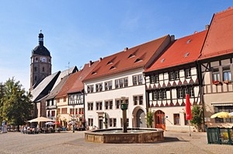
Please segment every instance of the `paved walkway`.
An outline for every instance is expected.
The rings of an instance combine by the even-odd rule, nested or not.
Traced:
[[[23,153],[32,154],[70,154],[109,154],[229,154],[233,153],[233,145],[228,145],[208,144],[207,141],[206,133],[192,133],[190,137],[188,133],[166,131],[165,134],[165,141],[156,143],[144,144],[105,144],[85,142],[84,139],[84,132],[67,132],[48,134],[24,134],[16,132],[11,132],[0,134],[0,154],[25,154]]]

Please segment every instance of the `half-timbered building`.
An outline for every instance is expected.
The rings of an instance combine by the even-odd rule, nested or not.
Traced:
[[[201,57],[199,58],[199,62],[202,74],[203,98],[202,98],[205,105],[204,109],[206,110],[204,114],[206,123],[213,122],[233,122],[233,118],[228,118],[224,119],[218,118],[212,119],[210,118],[213,113],[222,111],[233,112],[233,86],[232,82],[233,80],[232,76],[233,70],[233,27],[233,8],[228,8],[228,9],[218,13],[214,14],[211,22],[206,40],[203,48]]]
[[[197,104],[201,104],[200,97],[199,88],[198,69],[197,60],[199,56],[206,36],[207,30],[200,32],[195,32],[194,34],[177,39],[155,62],[152,66],[145,71],[146,88],[147,102],[148,106],[148,110],[153,113],[153,127],[160,128],[167,130],[189,130],[188,123],[185,117],[185,95],[188,94],[190,95],[190,101],[192,105]]]

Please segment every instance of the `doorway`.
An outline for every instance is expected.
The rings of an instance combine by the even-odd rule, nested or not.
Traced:
[[[101,129],[103,129],[103,116],[99,116],[98,124],[98,128]]]
[[[136,114],[136,127],[146,127],[146,125],[145,112],[141,109],[139,109]]]
[[[165,130],[166,129],[165,122],[165,113],[163,111],[159,110],[154,113],[155,121],[155,128],[161,128]]]

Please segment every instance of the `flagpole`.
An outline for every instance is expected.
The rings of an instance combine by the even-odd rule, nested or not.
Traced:
[[[191,136],[191,131],[190,124],[190,120],[188,121],[189,125],[189,136]]]

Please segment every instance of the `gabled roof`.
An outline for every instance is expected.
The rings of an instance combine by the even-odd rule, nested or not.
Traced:
[[[60,91],[67,80],[69,76],[68,75],[66,76],[60,80],[60,82],[55,86],[56,87],[52,89],[46,98],[46,100],[52,99],[56,97],[56,96]]]
[[[223,55],[231,53],[233,53],[233,44],[232,40],[233,36],[233,8],[231,7],[226,10],[215,14],[214,14],[210,25],[208,34],[202,51],[202,56],[201,54],[200,59],[205,59],[209,58]]]
[[[58,94],[57,94],[55,98],[59,98],[67,96],[67,94],[70,88],[72,88],[73,85],[78,78],[81,73],[81,71],[79,71],[72,74],[69,74],[69,75],[65,83],[62,87]]]
[[[171,39],[169,35],[165,36],[157,39],[137,46],[131,48],[127,48],[123,51],[117,53],[103,58],[99,63],[87,76],[84,80],[84,81],[92,79],[100,78],[101,77],[123,72],[138,68],[143,68],[153,59],[161,53],[166,46],[170,43]]]
[[[89,64],[85,64],[82,70],[81,71],[80,75],[78,76],[78,80],[77,78],[75,82],[74,80],[73,86],[69,89],[67,93],[72,93],[79,92],[83,91],[84,87],[83,82],[82,82],[85,77],[92,71],[99,62],[100,61],[95,61],[97,62],[90,62]]]
[[[146,72],[148,72],[163,69],[189,63],[194,62],[197,60],[200,55],[201,50],[204,43],[205,38],[207,33],[207,30],[204,30],[204,31],[192,34],[193,35],[186,36],[182,38],[178,39],[161,55],[150,68],[146,69],[145,73]]]
[[[55,73],[52,73],[54,74],[48,76],[42,80],[36,88],[31,91],[32,97],[31,101],[35,102],[41,98],[47,95],[52,88],[56,81],[60,73],[60,71],[59,71]]]
[[[73,67],[72,67],[63,71],[59,74],[59,76],[56,81],[56,82],[53,87],[52,89],[54,89],[66,75],[67,77],[68,75],[78,71],[77,67],[75,66]]]

